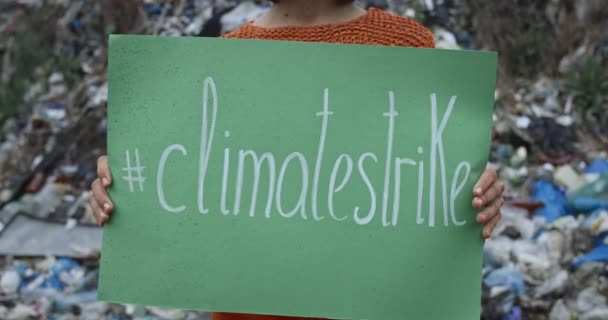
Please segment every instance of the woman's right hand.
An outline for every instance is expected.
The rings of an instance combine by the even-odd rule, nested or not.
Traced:
[[[102,226],[107,222],[110,217],[113,207],[112,203],[107,193],[107,188],[111,185],[112,181],[110,170],[108,164],[107,156],[102,156],[98,158],[97,167],[97,179],[94,180],[91,185],[92,194],[89,198],[89,203],[93,211],[94,216],[98,224]]]

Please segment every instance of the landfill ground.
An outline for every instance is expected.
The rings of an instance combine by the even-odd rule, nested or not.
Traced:
[[[517,320],[521,319],[582,320],[608,320],[608,5],[607,0],[552,0],[530,1],[496,0],[373,0],[357,2],[362,6],[375,6],[418,20],[434,31],[438,48],[499,51],[500,56],[490,164],[496,167],[506,187],[502,220],[484,246],[481,319]],[[219,36],[260,15],[271,5],[263,1],[202,0],[164,1],[5,0],[0,2],[0,319],[14,320],[21,319],[209,319],[208,313],[108,303],[96,301],[101,233],[88,206],[89,186],[96,177],[96,159],[106,152],[107,58],[107,35],[123,33],[177,36]]]

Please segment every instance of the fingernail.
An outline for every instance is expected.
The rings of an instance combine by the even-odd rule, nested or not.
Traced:
[[[475,197],[473,201],[474,205],[475,206],[480,208],[483,204],[483,201],[479,198]]]
[[[477,216],[477,220],[479,223],[483,223],[485,219],[485,216],[483,215],[479,215]]]
[[[477,194],[481,194],[482,192],[482,188],[480,187],[478,187],[474,190]]]
[[[104,210],[106,210],[106,212],[110,210],[111,209],[111,205],[108,203],[104,203],[103,206]]]
[[[103,177],[101,180],[105,188],[106,187],[109,185],[109,180],[107,178]]]
[[[108,219],[108,215],[102,212],[100,215],[102,221],[106,221]]]

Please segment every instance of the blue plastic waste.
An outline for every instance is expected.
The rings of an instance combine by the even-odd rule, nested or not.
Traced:
[[[539,215],[546,218],[547,222],[551,223],[561,217],[568,215],[570,212],[568,205],[568,201],[565,192],[556,185],[550,181],[542,179],[536,182],[533,187],[532,198],[535,200],[543,202],[544,206],[536,210],[535,214]]]
[[[508,314],[503,316],[502,319],[503,320],[521,320],[522,318],[522,311],[520,307],[516,306],[515,306],[512,311]]]
[[[55,261],[55,263],[50,267],[49,271],[54,274],[59,274],[62,272],[68,272],[73,269],[81,266],[74,260],[69,258],[60,258]]]
[[[575,211],[588,213],[589,212],[593,212],[600,209],[608,209],[608,203],[602,200],[586,197],[577,197],[572,201],[571,205]]]
[[[608,244],[601,244],[595,248],[587,254],[578,258],[571,264],[571,268],[574,269],[578,268],[582,264],[587,262],[598,261],[608,261]]]
[[[523,276],[521,272],[515,269],[506,267],[492,271],[484,280],[485,284],[490,287],[501,286],[505,286],[510,287],[513,292],[519,295],[524,294],[525,290],[525,286]]]
[[[82,21],[78,19],[77,19],[73,21],[72,20],[71,24],[74,28],[78,29],[82,27]]]
[[[586,185],[575,191],[569,195],[569,199],[572,203],[576,198],[584,197],[591,198],[599,200],[608,201],[608,172],[606,172],[593,182]]]
[[[88,291],[70,295],[62,295],[55,297],[55,310],[60,311],[65,311],[69,310],[72,306],[95,301],[97,300],[97,293],[96,289],[91,291]]]
[[[494,156],[497,158],[494,160],[506,160],[510,158],[513,153],[513,149],[511,145],[505,144],[499,144],[496,148],[494,152]]]
[[[69,272],[75,268],[79,268],[80,266],[75,260],[68,258],[61,258],[56,260],[54,264],[49,268],[49,273],[45,277],[45,281],[41,284],[40,288],[51,288],[56,290],[61,291],[65,289],[66,285],[60,278],[61,273],[65,272]]]
[[[597,159],[586,167],[584,172],[590,174],[602,174],[608,172],[608,160],[604,159]]]
[[[45,276],[44,282],[40,285],[40,288],[44,289],[49,288],[57,290],[57,291],[61,291],[65,289],[65,284],[60,280],[58,276],[50,274],[52,275],[50,275]]]
[[[14,269],[19,275],[21,279],[20,285],[20,289],[26,287],[34,280],[38,277],[38,273],[34,272],[31,267],[27,264],[22,262],[16,262],[14,265]]]
[[[168,7],[149,5],[144,5],[144,10],[145,8],[146,12],[152,15],[157,15],[165,13],[165,14],[169,16],[173,15],[173,11],[172,8]]]
[[[462,47],[465,49],[469,49],[472,47],[473,37],[468,32],[464,31],[457,31],[459,32],[455,32],[455,34],[457,41],[460,45]]]

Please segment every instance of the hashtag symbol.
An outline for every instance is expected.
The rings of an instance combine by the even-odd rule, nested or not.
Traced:
[[[122,168],[128,175],[121,177],[128,182],[129,186],[130,192],[134,192],[134,182],[139,183],[139,188],[140,192],[143,192],[143,182],[145,181],[145,177],[142,176],[142,172],[145,167],[140,165],[139,152],[137,148],[135,150],[135,167],[132,167],[131,164],[129,150],[125,150],[126,156],[126,161],[127,167]]]

